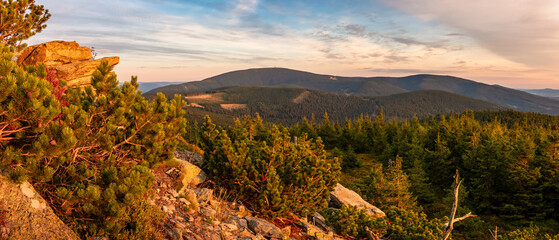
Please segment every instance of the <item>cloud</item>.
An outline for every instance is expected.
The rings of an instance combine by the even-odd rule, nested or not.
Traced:
[[[235,12],[251,12],[255,10],[258,5],[259,1],[257,0],[238,0],[238,2],[235,9]]]
[[[432,0],[428,1],[418,0],[382,0],[387,4],[411,13],[425,21],[430,21],[449,26],[461,33],[476,40],[482,46],[491,51],[512,61],[525,64],[534,67],[559,67],[559,17],[559,2],[555,0],[517,0],[513,1],[507,0],[472,0],[468,1],[458,0]]]

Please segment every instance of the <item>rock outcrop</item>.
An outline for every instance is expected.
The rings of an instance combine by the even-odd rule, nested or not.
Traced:
[[[61,239],[76,240],[80,238],[55,215],[53,211],[46,202],[34,189],[27,181],[22,184],[18,184],[11,182],[0,174],[0,215],[3,235],[7,235],[7,239]],[[4,239],[1,235],[0,239]]]
[[[54,41],[30,46],[23,50],[17,61],[18,64],[23,66],[32,65],[42,62],[50,69],[55,69],[57,78],[67,81],[67,86],[71,87],[82,86],[90,84],[90,80],[93,73],[102,61],[107,61],[111,67],[119,63],[119,57],[109,57],[96,60],[92,60],[92,54],[90,48],[79,46],[77,42]]]
[[[260,234],[266,238],[284,239],[285,238],[280,228],[271,223],[267,222],[266,220],[254,217],[247,216],[245,217],[244,217],[247,222],[249,229],[250,229],[257,234]]]
[[[387,215],[383,211],[364,200],[355,192],[346,188],[338,183],[335,188],[333,192],[331,192],[330,203],[334,208],[340,208],[344,205],[349,206],[354,206],[366,210],[366,213],[372,217],[383,217]]]

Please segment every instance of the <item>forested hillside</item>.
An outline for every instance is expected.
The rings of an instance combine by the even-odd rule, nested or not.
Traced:
[[[435,75],[416,75],[404,77],[345,77],[329,75],[323,75],[282,68],[260,68],[235,71],[215,76],[204,80],[166,86],[154,89],[146,93],[146,95],[153,95],[160,91],[166,94],[185,94],[193,92],[198,92],[236,86],[261,86],[294,87],[318,90],[342,94],[368,97],[385,96],[422,90],[439,90],[493,103],[514,110],[528,112],[536,112],[554,115],[559,115],[559,100],[533,95],[525,92],[496,85],[490,85],[466,79],[451,76]]]
[[[353,187],[374,203],[382,205],[403,204],[410,199],[416,199],[416,203],[431,217],[444,217],[447,213],[451,195],[450,187],[455,171],[459,170],[464,181],[459,216],[471,211],[481,218],[458,224],[456,235],[469,239],[485,239],[489,238],[488,231],[498,225],[501,229],[510,230],[522,227],[536,227],[540,230],[556,234],[559,227],[559,213],[556,207],[559,203],[559,131],[557,125],[559,118],[507,111],[499,112],[466,113],[461,115],[450,115],[427,119],[423,121],[387,122],[380,116],[375,119],[363,118],[345,122],[342,128],[325,119],[320,124],[305,122],[292,128],[291,132],[295,135],[307,134],[314,138],[320,137],[328,148],[340,149],[343,160],[342,165],[358,168],[376,166],[366,170],[369,173],[353,182]],[[385,188],[371,187],[370,181],[380,182],[378,169],[387,168],[401,160],[401,168],[409,182],[409,188]],[[369,156],[365,162],[354,157],[349,157],[353,151]],[[408,190],[413,197],[404,198],[395,196],[404,196]],[[346,167],[345,172],[351,175],[352,169]]]
[[[468,110],[500,110],[505,108],[487,102],[441,91],[419,91],[380,97],[361,97],[297,88],[249,87],[234,87],[204,92],[190,93],[184,99],[190,104],[185,108],[191,120],[201,122],[205,115],[209,115],[218,124],[232,124],[235,118],[239,118],[245,115],[254,115],[258,113],[265,121],[279,124],[290,125],[300,122],[303,118],[312,119],[320,119],[326,112],[333,121],[342,122],[346,119],[358,118],[362,114],[366,116],[376,116],[383,109],[387,119],[405,120],[415,117],[423,118],[440,114],[454,112],[458,113]],[[147,94],[145,96],[149,98],[154,96]]]
[[[453,199],[453,178],[458,170],[462,180],[457,217],[470,212],[478,216],[456,223],[452,239],[492,239],[491,232],[498,226],[500,239],[557,239],[559,231],[559,213],[556,207],[559,203],[559,127],[559,117],[510,111],[481,111],[442,115],[421,120],[416,119],[400,122],[386,120],[382,114],[373,119],[364,117],[339,123],[332,121],[327,114],[318,122],[304,120],[288,129],[290,135],[306,140],[310,138],[324,146],[331,158],[337,157],[342,167],[340,182],[356,191],[368,201],[387,211],[388,222],[369,219],[355,210],[347,209],[334,213],[327,210],[322,212],[333,226],[345,235],[354,236],[363,236],[365,227],[391,239],[435,239],[441,234],[440,225],[448,215]],[[280,131],[287,131],[283,127],[265,123],[259,118],[253,119],[245,117],[233,126],[225,128],[234,146],[243,151],[244,141],[250,142],[254,139],[273,141],[269,133],[259,136],[272,128],[278,127]],[[202,142],[203,147],[210,133],[206,122],[201,130],[192,124],[190,131],[200,133],[190,142]],[[259,137],[251,137],[251,131]],[[228,161],[240,158],[233,156]],[[215,152],[215,157],[222,156]]]

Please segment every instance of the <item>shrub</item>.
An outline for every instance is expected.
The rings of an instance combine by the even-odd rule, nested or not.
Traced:
[[[559,235],[555,235],[553,236],[542,232],[538,226],[532,225],[528,227],[516,230],[503,235],[498,238],[500,240],[559,240]]]
[[[339,210],[328,209],[322,212],[330,225],[333,226],[337,233],[350,237],[366,237],[366,228],[383,239],[404,240],[424,240],[437,239],[441,237],[443,233],[443,225],[445,221],[437,219],[429,220],[425,214],[411,210],[405,210],[395,207],[391,207],[386,211],[387,217],[379,218],[372,218],[363,211],[353,207],[348,207],[344,206]]]
[[[389,207],[386,212],[389,222],[389,226],[387,230],[387,235],[390,239],[399,240],[439,239],[443,234],[443,227],[444,223],[448,222],[448,219],[428,219],[426,214],[419,211],[409,210],[405,210],[395,207]]]
[[[154,102],[148,103],[137,90],[138,86],[136,78],[120,86],[108,63],[102,63],[92,77],[92,85],[82,89],[72,89],[65,91],[65,81],[55,81],[42,65],[24,70],[11,61],[11,54],[6,47],[2,47],[2,58],[0,62],[0,149],[0,169],[15,180],[30,180],[64,222],[74,228],[82,237],[107,236],[112,239],[127,239],[131,237],[152,238],[156,236],[152,228],[162,216],[158,209],[148,203],[153,179],[149,168],[161,161],[171,158],[178,140],[186,125],[182,109],[183,103],[178,96],[169,104],[162,94]]]
[[[320,138],[315,143],[303,137],[294,143],[286,128],[275,126],[269,127],[264,125],[259,117],[255,121],[247,116],[243,122],[237,121],[236,125],[226,130],[218,128],[212,123],[210,118],[206,117],[202,129],[202,136],[204,155],[204,167],[212,180],[219,185],[236,193],[238,198],[263,214],[273,218],[289,216],[290,213],[304,215],[326,207],[329,194],[337,182],[340,175],[340,166],[337,158],[328,160]]]
[[[385,217],[381,218],[373,218],[366,214],[365,210],[359,209],[352,206],[343,206],[341,209],[337,210],[330,208],[321,212],[327,221],[334,229],[337,233],[347,237],[356,237],[365,238],[367,229],[372,232],[381,236],[385,234],[388,227],[388,221]]]

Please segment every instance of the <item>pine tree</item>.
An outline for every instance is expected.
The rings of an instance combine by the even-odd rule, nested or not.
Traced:
[[[2,39],[2,43],[19,50],[25,47],[25,43],[22,46],[21,42],[42,31],[47,26],[45,23],[51,16],[48,10],[42,5],[36,5],[34,0],[2,0],[0,3],[0,38]]]

